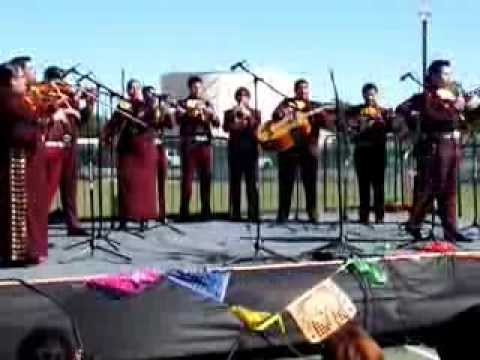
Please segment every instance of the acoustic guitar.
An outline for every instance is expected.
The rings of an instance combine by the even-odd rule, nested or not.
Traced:
[[[307,112],[301,111],[294,111],[292,116],[287,116],[283,119],[277,122],[271,120],[262,125],[257,132],[257,139],[262,147],[267,150],[285,151],[291,148],[295,145],[295,140],[293,134],[292,135],[293,130],[298,130],[301,136],[307,137],[311,131],[311,124],[308,117],[324,112],[329,107],[319,107]]]

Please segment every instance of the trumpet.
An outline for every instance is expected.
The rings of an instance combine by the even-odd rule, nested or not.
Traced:
[[[199,118],[203,121],[207,120],[206,119],[206,111],[207,107],[205,101],[201,99],[188,99],[186,102],[186,113],[187,113],[189,117],[195,118]]]
[[[247,118],[251,117],[252,115],[251,111],[245,106],[243,105],[238,105],[232,110],[234,110],[235,118],[237,119],[244,120]]]
[[[375,118],[382,116],[382,113],[380,108],[376,106],[367,106],[363,108],[362,108],[360,112],[360,116],[364,117]]]

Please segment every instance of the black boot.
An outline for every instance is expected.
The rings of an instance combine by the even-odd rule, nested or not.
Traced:
[[[419,227],[416,226],[409,223],[405,226],[405,231],[413,237],[415,242],[420,241],[422,241],[422,235]]]

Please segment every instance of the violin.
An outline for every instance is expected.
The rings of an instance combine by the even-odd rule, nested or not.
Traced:
[[[27,101],[39,117],[48,117],[58,109],[63,106],[67,106],[68,99],[68,95],[64,93],[60,87],[55,86],[51,83],[37,83],[30,86],[25,97]]]
[[[435,95],[440,101],[440,103],[445,110],[451,111],[452,109],[456,110],[459,116],[460,121],[464,122],[465,118],[463,112],[465,109],[465,101],[464,97],[460,94],[459,90],[455,83],[450,86],[444,88],[440,88],[435,91]]]
[[[94,101],[96,98],[95,90],[86,88],[76,88],[65,82],[40,82],[30,86],[28,90],[27,95],[31,103],[37,107],[40,113],[44,112],[43,116],[62,108],[67,108],[74,109],[78,107],[78,102],[80,99],[84,99],[88,101]]]
[[[454,102],[457,98],[457,96],[451,89],[447,88],[439,88],[436,92],[436,94],[441,100]]]

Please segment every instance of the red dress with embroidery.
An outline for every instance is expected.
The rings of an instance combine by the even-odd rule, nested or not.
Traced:
[[[36,262],[47,256],[48,242],[48,203],[46,189],[46,177],[44,147],[41,135],[41,129],[35,116],[21,97],[1,92],[0,97],[0,238],[0,256],[3,261],[24,262]]]

